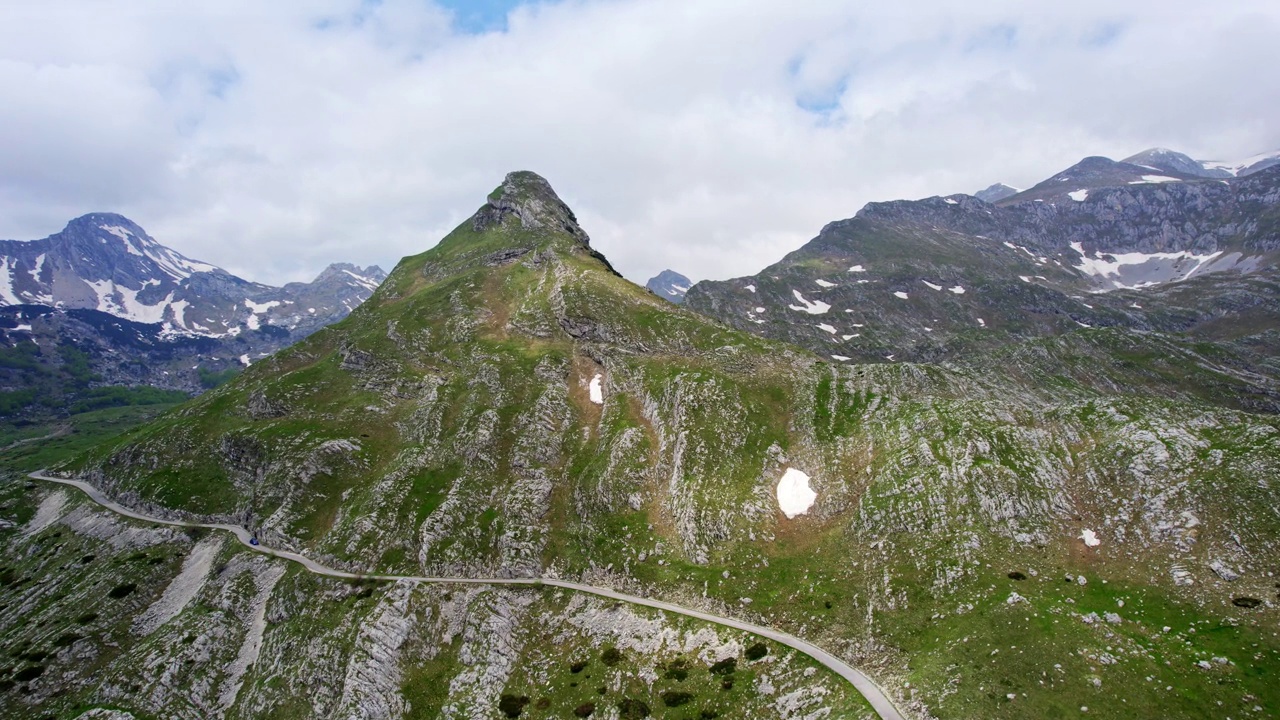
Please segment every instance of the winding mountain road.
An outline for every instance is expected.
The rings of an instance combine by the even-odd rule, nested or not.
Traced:
[[[34,479],[70,486],[81,491],[97,504],[118,514],[140,521],[171,526],[225,530],[236,536],[242,544],[254,551],[298,563],[312,573],[343,579],[371,579],[375,580],[490,585],[552,586],[662,610],[748,632],[771,639],[807,655],[849,681],[867,700],[883,720],[906,720],[887,695],[866,675],[837,657],[810,643],[782,631],[657,600],[626,594],[607,588],[596,587],[554,578],[470,578],[388,575],[351,573],[322,565],[301,554],[250,544],[251,534],[244,527],[217,523],[200,523],[158,518],[143,514],[112,501],[91,484],[82,481],[48,476],[37,470],[28,476]]]

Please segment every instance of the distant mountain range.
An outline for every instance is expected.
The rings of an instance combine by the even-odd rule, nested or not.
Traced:
[[[135,322],[161,325],[165,333],[225,337],[271,324],[299,337],[345,316],[377,287],[386,274],[379,267],[361,268],[347,264],[333,264],[310,283],[291,283],[281,288],[247,281],[211,264],[193,260],[161,244],[128,218],[113,213],[94,213],[75,218],[59,233],[34,241],[0,241],[0,305],[37,304],[63,309],[93,309]]]
[[[1185,154],[1151,150],[1121,162],[1091,156],[1025,191],[1009,195],[999,185],[984,191],[994,202],[964,195],[868,204],[852,218],[828,224],[812,241],[755,275],[723,281],[702,281],[690,288],[684,305],[740,329],[799,344],[838,362],[888,362],[960,359],[1031,339],[1057,337],[1084,328],[1117,328],[1170,333],[1229,342],[1244,376],[1268,361],[1279,342],[1280,173],[1274,156],[1260,156],[1246,163],[1199,164],[1196,176]],[[1273,379],[1246,394],[1267,408],[1278,407]]]
[[[155,240],[133,221],[113,213],[93,213],[73,219],[61,232],[37,241],[0,241],[0,347],[11,349],[32,340],[40,351],[23,360],[0,364],[0,392],[29,392],[32,387],[63,387],[59,369],[66,361],[60,348],[70,347],[85,357],[93,379],[87,385],[144,385],[193,393],[209,386],[209,378],[246,365],[343,318],[370,296],[386,275],[380,268],[340,264],[329,265],[314,281],[275,287],[245,280],[211,264],[193,260]]]

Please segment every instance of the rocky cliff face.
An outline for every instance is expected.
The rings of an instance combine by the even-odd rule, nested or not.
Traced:
[[[1198,717],[1222,707],[1280,707],[1269,677],[1279,666],[1270,560],[1277,555],[1277,419],[1226,400],[1234,394],[1267,400],[1265,380],[1232,364],[1215,348],[1121,327],[1053,331],[1058,300],[1069,287],[1092,305],[1089,279],[1047,250],[1075,231],[1030,246],[1011,221],[1004,236],[977,237],[1015,217],[1050,219],[1073,210],[999,208],[968,197],[871,207],[750,283],[733,281],[756,318],[782,312],[817,323],[864,321],[825,293],[845,284],[885,303],[1007,295],[1022,303],[990,318],[1015,327],[1047,326],[1023,342],[992,345],[977,363],[849,365],[718,324],[628,283],[611,272],[542,181],[516,173],[469,219],[429,252],[406,259],[352,316],[249,368],[239,379],[66,465],[127,502],[162,512],[247,523],[267,540],[351,569],[421,574],[558,575],[660,596],[786,629],[865,666],[918,717],[1041,717],[1093,708],[1154,708],[1171,717]],[[676,657],[626,671],[554,670],[585,643],[664,648],[629,635],[641,622],[608,607],[487,590],[435,596],[393,587],[363,601],[242,560],[224,576],[239,589],[217,601],[228,639],[204,663],[220,678],[189,703],[252,715],[299,702],[302,715],[404,716],[410,707],[446,717],[491,717],[505,693],[530,717],[556,716],[531,687],[603,687],[612,704],[625,689],[678,690]],[[854,714],[787,672],[759,671],[745,684],[697,687],[696,698],[754,688],[742,716],[795,717]],[[111,704],[159,713],[137,668],[183,668],[200,643],[136,646],[148,661],[120,665]],[[678,640],[692,677],[707,678],[728,637]],[[1224,240],[1245,248],[1267,239],[1261,221]],[[248,671],[238,649],[253,632],[263,643]],[[1155,189],[1135,189],[1136,202],[1159,204]],[[806,267],[824,270],[810,285],[795,285]],[[265,658],[316,658],[305,669]],[[317,691],[308,677],[347,678]],[[953,314],[979,325],[963,304]]]

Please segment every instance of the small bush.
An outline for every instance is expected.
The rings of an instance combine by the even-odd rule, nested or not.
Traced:
[[[721,685],[721,689],[725,691],[731,690],[734,686],[734,681],[730,678],[722,681]]]
[[[678,681],[685,681],[689,674],[687,668],[674,666],[667,669],[663,677],[667,679],[672,679]]]
[[[762,642],[757,642],[749,647],[744,654],[749,661],[755,661],[765,657],[768,653],[768,647]]]
[[[648,705],[641,700],[632,698],[627,698],[620,701],[618,705],[621,720],[641,720],[648,717],[651,711]]]
[[[606,665],[611,667],[616,665],[621,662],[624,658],[623,654],[616,647],[608,647],[602,652],[601,659]]]
[[[736,671],[736,658],[730,657],[715,663],[709,669],[712,674],[721,675],[730,675]]]
[[[25,682],[36,679],[42,675],[45,668],[40,665],[34,665],[19,671],[15,674],[15,679],[20,682]]]
[[[55,647],[67,647],[84,638],[82,636],[73,632],[66,632],[61,635],[52,642]]]
[[[595,712],[595,704],[591,702],[587,702],[576,707],[573,712],[576,717],[583,718],[589,717]]]
[[[535,705],[536,709],[544,710],[548,709],[552,703],[549,698],[544,697],[539,699]]]
[[[577,674],[581,672],[588,665],[588,661],[579,661],[574,663],[570,667],[571,673]]]
[[[80,616],[76,619],[76,623],[82,625],[86,625],[95,621],[100,616],[96,613],[90,612],[91,613],[86,613]]]
[[[1258,608],[1262,603],[1260,599],[1249,597],[1237,597],[1232,600],[1233,605],[1243,608]]]
[[[1018,581],[1022,581],[1027,579],[1027,576],[1023,573],[1019,571],[1015,571],[1008,573],[1008,577],[1013,580]]]
[[[135,591],[137,587],[135,583],[125,583],[114,588],[108,592],[108,597],[115,599],[120,599],[129,595]]]
[[[498,706],[499,710],[508,718],[517,718],[521,716],[524,708],[530,701],[529,696],[516,696],[508,694],[502,694]]]
[[[665,691],[659,696],[667,707],[677,707],[688,703],[695,697],[691,692],[675,691]]]
[[[699,717],[702,720],[714,720],[719,717],[719,713],[716,710],[705,709],[700,712]]]

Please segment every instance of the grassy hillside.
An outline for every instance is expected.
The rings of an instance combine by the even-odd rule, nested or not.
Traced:
[[[248,524],[270,543],[297,548],[351,569],[430,574],[557,574],[660,596],[787,629],[861,664],[915,712],[943,717],[1062,717],[1081,713],[1104,717],[1198,717],[1220,713],[1280,713],[1280,696],[1265,677],[1280,671],[1271,559],[1280,555],[1277,487],[1280,421],[1202,400],[1194,392],[1144,393],[1089,380],[1091,356],[1139,366],[1135,374],[1178,372],[1169,382],[1230,376],[1121,354],[1127,344],[1106,333],[1077,335],[1078,363],[1045,364],[1033,349],[990,365],[832,365],[796,349],[721,326],[626,283],[591,249],[571,213],[536,175],[513,174],[480,211],[430,251],[404,260],[373,297],[344,321],[247,370],[240,378],[63,465],[131,501]],[[810,474],[817,501],[808,513],[789,520],[780,512],[773,488],[788,467]],[[485,687],[492,708],[504,693],[535,701],[539,682],[579,701],[556,673],[528,677],[512,670]],[[453,679],[436,695],[391,694],[414,707],[447,707],[471,680],[446,655],[426,672]],[[527,637],[497,652],[507,668],[542,643]],[[261,703],[281,702],[297,673],[282,669],[279,684],[262,688]],[[539,600],[527,617],[555,617],[557,600]],[[437,622],[425,608],[412,626]],[[396,651],[409,674],[414,655]],[[597,375],[602,403],[591,400]]]

